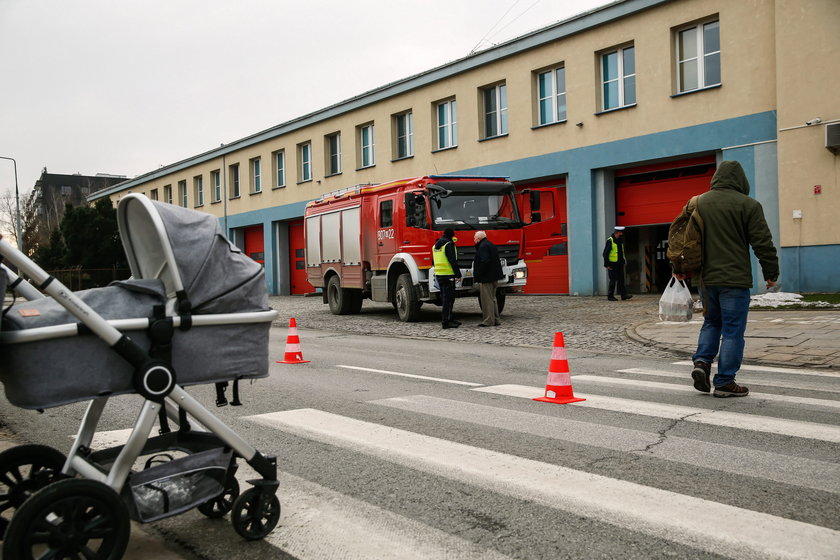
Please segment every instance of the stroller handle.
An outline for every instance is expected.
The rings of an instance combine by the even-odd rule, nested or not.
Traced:
[[[40,290],[51,296],[61,305],[110,346],[115,346],[124,335],[111,325],[58,280],[51,276],[22,252],[4,240],[0,239],[0,254],[30,278]]]
[[[25,298],[29,301],[40,299],[44,297],[37,289],[3,264],[0,264],[0,269],[6,274],[8,281],[8,287],[13,290],[19,295]]]

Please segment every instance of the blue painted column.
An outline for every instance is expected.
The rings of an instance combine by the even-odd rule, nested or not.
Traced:
[[[567,184],[567,211],[569,242],[570,294],[575,295],[595,295],[597,264],[599,260],[594,257],[598,252],[598,243],[595,234],[595,217],[596,199],[591,170],[587,167],[572,166],[569,170]]]

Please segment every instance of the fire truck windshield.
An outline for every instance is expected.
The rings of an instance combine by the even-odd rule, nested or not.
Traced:
[[[451,227],[465,226],[472,229],[508,229],[522,227],[512,185],[508,183],[494,182],[456,182],[452,181],[430,185],[429,194],[433,225],[433,229],[440,230]]]

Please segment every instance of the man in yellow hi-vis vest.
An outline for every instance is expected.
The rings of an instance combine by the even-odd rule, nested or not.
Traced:
[[[453,318],[453,310],[455,295],[455,278],[461,278],[461,272],[457,262],[457,249],[455,245],[454,229],[446,228],[441,238],[438,239],[432,249],[435,277],[440,289],[442,302],[442,328],[446,329],[459,327],[461,323]]]
[[[626,292],[624,267],[626,263],[624,248],[623,234],[625,226],[615,226],[613,234],[608,238],[602,254],[604,261],[604,267],[608,269],[609,282],[607,299],[611,301],[617,301],[614,295],[617,291],[622,300],[627,300],[633,297]]]

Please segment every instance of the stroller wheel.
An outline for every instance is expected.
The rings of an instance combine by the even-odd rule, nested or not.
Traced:
[[[227,485],[222,493],[216,497],[201,504],[197,508],[201,513],[209,518],[221,518],[232,510],[234,503],[240,494],[240,489],[239,484],[236,478],[231,478],[231,482]]]
[[[0,539],[4,535],[10,520],[16,511],[27,498],[42,488],[63,477],[61,471],[66,459],[62,453],[53,448],[43,445],[31,444],[10,448],[0,453]]]
[[[262,539],[274,529],[279,521],[281,508],[276,494],[268,494],[258,488],[251,488],[246,491],[234,502],[231,519],[234,529],[239,535],[248,540],[255,540]]]
[[[32,495],[19,509],[9,524],[6,538],[3,544],[3,558],[30,560],[45,558],[83,558],[91,560],[120,560],[125,552],[130,537],[130,522],[127,509],[116,492],[106,485],[96,481],[84,479],[66,479],[55,482]]]

